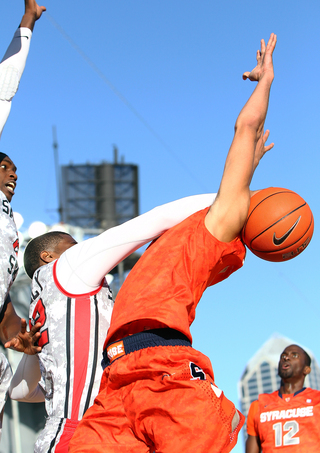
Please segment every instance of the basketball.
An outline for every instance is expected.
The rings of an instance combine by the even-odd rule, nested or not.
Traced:
[[[251,197],[250,206],[247,219],[242,230],[242,239],[246,246],[257,256],[265,260],[276,262],[280,262],[289,260],[300,254],[308,245],[313,235],[314,225],[313,215],[308,203],[296,193],[288,189],[271,187],[260,191]]]

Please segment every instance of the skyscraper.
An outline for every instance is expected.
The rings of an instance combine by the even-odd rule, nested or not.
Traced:
[[[241,411],[246,417],[251,403],[258,398],[259,393],[270,393],[277,390],[280,386],[280,379],[278,375],[278,364],[280,355],[285,348],[291,344],[298,344],[293,340],[278,335],[274,335],[262,345],[262,346],[248,362],[238,384],[239,399],[241,406]],[[302,345],[301,346],[307,351],[311,358],[311,372],[306,378],[305,385],[314,389],[320,390],[320,368],[312,352],[307,348]],[[246,430],[243,428],[244,437],[246,438]]]

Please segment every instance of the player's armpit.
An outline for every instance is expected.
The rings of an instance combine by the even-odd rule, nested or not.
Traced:
[[[227,203],[225,198],[222,200],[218,197],[210,208],[205,218],[205,225],[209,232],[217,239],[222,242],[230,242],[236,238],[241,230],[246,219],[248,210],[250,205],[250,195],[237,198],[239,199],[229,199]]]

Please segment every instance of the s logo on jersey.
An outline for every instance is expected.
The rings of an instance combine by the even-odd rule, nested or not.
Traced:
[[[10,204],[8,200],[2,200],[2,210],[5,214],[9,215],[10,218],[14,217],[13,216],[13,212]]]
[[[206,376],[203,370],[194,363],[192,362],[189,363],[189,364],[191,376],[192,376],[191,380],[206,380]]]

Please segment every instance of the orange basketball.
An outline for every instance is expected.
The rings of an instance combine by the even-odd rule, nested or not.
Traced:
[[[266,260],[276,262],[285,261],[293,258],[302,252],[308,245],[313,235],[314,225],[313,215],[311,210],[307,203],[296,193],[287,189],[271,187],[260,191],[251,198],[250,206],[247,219],[242,231],[242,238],[247,247],[257,256]]]

